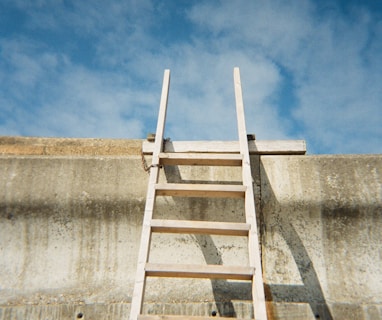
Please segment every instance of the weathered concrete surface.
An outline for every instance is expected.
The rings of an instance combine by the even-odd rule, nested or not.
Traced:
[[[41,318],[37,315],[52,313],[63,320],[69,312],[81,312],[73,306],[87,306],[87,314],[101,314],[116,319],[126,317],[132,293],[148,177],[142,166],[141,156],[25,156],[3,155],[0,159],[0,240],[0,303],[3,307],[0,312],[5,318]],[[217,298],[228,303],[220,303],[219,309],[227,314],[248,313],[248,303],[237,304],[234,311],[233,304],[226,295],[227,289],[233,287],[232,297],[247,298],[249,291],[247,284],[202,280],[177,280],[170,281],[148,281],[146,298],[148,311],[161,309],[172,304],[174,310],[187,308],[187,313],[198,314],[212,307],[210,302]],[[225,237],[181,235],[155,235],[150,260],[172,262],[246,264],[246,238],[236,238],[233,242]],[[175,199],[164,197],[158,201],[156,215],[172,218],[215,219],[230,221],[244,219],[242,201],[229,199]],[[239,167],[229,171],[224,168],[166,168],[161,175],[161,180],[191,182],[197,178],[206,181],[216,178],[220,180],[239,183]],[[177,253],[173,250],[183,248]]]
[[[148,176],[142,167],[139,147],[130,148],[130,140],[124,143],[126,155],[96,155],[96,148],[81,152],[81,141],[73,142],[76,146],[75,151],[66,150],[71,156],[65,156],[57,151],[55,155],[38,155],[24,147],[13,148],[9,155],[0,147],[4,155],[0,157],[0,319],[76,319],[81,312],[85,319],[123,319],[128,315],[134,278]],[[269,313],[272,319],[382,319],[381,247],[382,156],[268,156],[251,158],[259,216],[261,220],[263,260]],[[205,315],[216,309],[220,314],[250,317],[250,289],[248,283],[204,280],[174,280],[158,281],[154,279],[147,285],[146,312]],[[176,235],[154,235],[150,261],[206,263],[243,264],[247,262],[246,239],[211,236]],[[243,221],[243,205],[240,200],[226,199],[185,199],[162,197],[157,202],[157,217],[236,221]],[[218,180],[239,183],[240,173],[238,168],[211,168],[165,167],[160,178],[170,182],[193,182]],[[107,142],[99,141],[104,147],[108,151]]]
[[[104,158],[42,157],[4,157],[0,159],[1,190],[0,201],[1,222],[0,227],[1,241],[0,282],[1,290],[0,303],[16,305],[29,303],[36,304],[105,301],[116,302],[129,299],[126,293],[126,285],[130,285],[132,275],[135,271],[136,250],[142,218],[137,212],[142,212],[144,206],[145,182],[147,174],[143,174],[139,159],[123,157]]]
[[[382,156],[318,156],[296,157],[276,157],[268,156],[261,159],[261,190],[263,222],[263,260],[268,299],[282,305],[286,312],[279,308],[270,307],[270,311],[276,318],[279,313],[282,319],[299,318],[288,314],[296,314],[297,310],[296,302],[307,306],[304,319],[318,317],[326,319],[382,319]]]

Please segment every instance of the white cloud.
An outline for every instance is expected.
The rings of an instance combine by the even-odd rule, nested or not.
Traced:
[[[7,79],[2,78],[2,86],[0,91],[1,103],[0,107],[4,116],[0,134],[18,134],[55,136],[59,135],[76,137],[122,137],[137,138],[144,136],[144,122],[149,120],[152,113],[151,107],[156,101],[156,96],[150,92],[129,89],[128,79],[123,78],[117,73],[111,73],[95,71],[73,64],[68,57],[52,52],[45,51],[41,54],[40,49],[25,40],[21,41],[13,40],[11,42],[3,41],[1,45],[3,53],[1,58],[12,71],[8,73]],[[139,112],[143,108],[147,112]]]
[[[254,132],[261,139],[307,138],[309,151],[344,152],[380,152],[381,126],[382,64],[379,59],[382,51],[382,25],[371,10],[354,6],[345,13],[335,6],[323,9],[314,1],[228,1],[196,3],[183,18],[194,27],[188,41],[163,42],[160,25],[173,22],[168,12],[165,21],[159,14],[164,8],[149,0],[141,1],[114,2],[94,1],[91,6],[85,2],[42,1],[32,4],[28,1],[17,0],[17,7],[27,15],[24,28],[27,35],[37,34],[33,41],[21,33],[16,37],[0,40],[0,82],[0,107],[5,115],[0,123],[0,134],[57,135],[137,138],[155,130],[163,70],[170,67],[172,74],[168,116],[167,135],[174,139],[237,139],[232,69],[239,65],[241,73],[248,132]],[[281,90],[287,81],[294,101],[285,101]],[[58,36],[58,40],[51,42],[40,36],[41,32]]]
[[[212,39],[219,37],[230,46],[246,43],[246,52],[253,50],[288,69],[292,75],[295,84],[294,93],[298,100],[298,104],[290,115],[306,129],[305,134],[307,139],[313,142],[313,150],[326,150],[331,152],[381,152],[380,146],[373,139],[367,140],[368,136],[381,137],[380,123],[382,119],[381,110],[382,93],[380,86],[382,79],[380,56],[380,47],[372,55],[368,55],[369,51],[374,49],[382,39],[381,27],[373,13],[364,8],[353,7],[348,17],[337,8],[327,14],[319,11],[311,1],[268,1],[266,2],[222,2],[220,6],[206,4],[194,7],[189,16],[206,32],[210,30],[213,34]],[[352,144],[347,143],[351,136]],[[264,128],[258,127],[261,133]]]

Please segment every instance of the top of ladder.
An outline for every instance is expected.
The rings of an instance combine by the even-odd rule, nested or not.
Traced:
[[[170,70],[165,70],[164,83],[162,95],[163,99],[164,108],[161,108],[163,114],[158,116],[157,134],[149,134],[150,140],[143,141],[142,149],[142,153],[146,155],[163,152],[168,153],[240,153],[240,145],[239,141],[177,141],[163,140],[164,126],[166,115],[167,100],[170,74]],[[268,155],[302,155],[306,154],[306,144],[305,140],[255,140],[253,135],[248,135],[248,148],[249,154]],[[239,69],[235,67],[234,71],[237,75],[237,78],[240,82]],[[156,141],[156,136],[161,136],[160,141]],[[241,84],[238,82],[238,87],[241,92]]]

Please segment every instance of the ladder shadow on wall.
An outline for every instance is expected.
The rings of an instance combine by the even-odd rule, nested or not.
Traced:
[[[263,262],[264,282],[266,297],[267,301],[275,303],[287,303],[308,304],[311,310],[311,314],[308,310],[306,316],[310,318],[313,312],[313,318],[320,319],[332,320],[333,318],[325,297],[324,292],[321,286],[319,276],[316,271],[315,266],[304,243],[309,237],[308,231],[304,234],[305,240],[301,238],[294,225],[298,222],[298,216],[294,214],[299,210],[309,210],[309,208],[302,208],[298,203],[296,208],[289,204],[279,202],[265,171],[261,164],[261,211],[263,220],[261,234],[265,260]],[[282,284],[272,283],[277,278],[283,277],[284,274],[288,279],[284,280]],[[292,275],[293,271],[288,270],[293,261],[297,268],[296,273]],[[271,257],[269,260],[266,255],[272,256],[271,251],[279,253],[277,258]],[[299,283],[294,283],[298,276],[300,279]],[[272,314],[273,308],[269,307]]]
[[[251,287],[252,287],[250,282],[232,282],[225,280],[217,279],[210,279],[212,290],[218,313],[220,316],[231,317],[237,317],[233,301],[238,300],[247,301],[252,300]],[[202,253],[205,260],[206,264],[222,265],[223,263],[222,256],[211,235],[198,235],[196,234],[191,236],[193,236]],[[191,181],[182,179],[182,177],[178,166],[164,166],[164,171],[167,183],[202,183],[206,184],[211,183],[216,183],[216,181],[204,180],[193,180]],[[209,199],[207,198],[196,198],[199,205],[198,207],[203,209],[201,211],[191,213],[197,215],[198,220],[204,220],[203,208],[207,208]],[[181,201],[185,199],[174,197],[172,198],[175,203],[179,202],[178,208],[182,207]],[[239,181],[224,181],[223,184],[241,184]]]

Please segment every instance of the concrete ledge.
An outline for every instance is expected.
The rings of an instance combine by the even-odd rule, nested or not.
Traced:
[[[4,136],[0,138],[0,154],[7,155],[87,155],[91,156],[102,155],[141,155],[142,144],[143,140],[119,139],[104,139],[82,138],[50,138],[28,137],[10,137]]]

